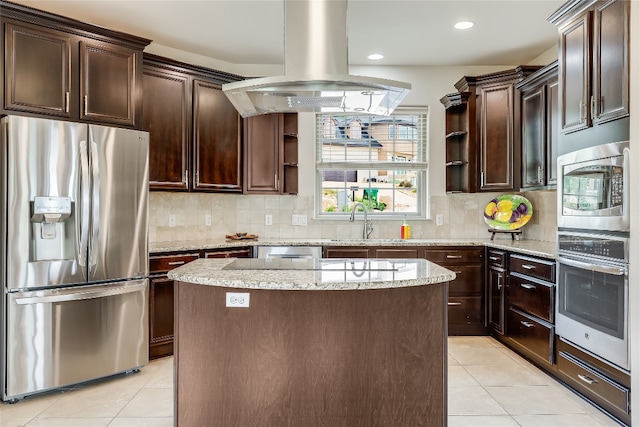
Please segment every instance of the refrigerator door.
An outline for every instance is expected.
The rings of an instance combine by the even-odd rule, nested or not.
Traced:
[[[89,125],[89,146],[92,180],[91,194],[92,202],[89,260],[89,282],[145,277],[148,273],[148,155],[149,137],[147,132],[93,125]]]
[[[148,283],[145,279],[95,286],[82,286],[27,292],[16,292],[6,294],[8,324],[13,325],[7,331],[6,376],[3,382],[3,400],[17,399],[29,394],[106,376],[140,367],[148,362]]]
[[[82,188],[88,193],[88,157],[86,149],[87,125],[36,118],[9,116],[2,119],[3,150],[0,150],[2,174],[7,179],[0,179],[3,208],[0,214],[5,239],[0,249],[6,273],[6,287],[10,290],[86,283],[86,246],[89,223],[82,217],[88,210],[88,199],[82,197]]]

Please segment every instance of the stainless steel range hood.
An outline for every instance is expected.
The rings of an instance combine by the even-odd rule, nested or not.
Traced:
[[[347,46],[347,0],[284,0],[285,34],[285,75],[245,80],[223,85],[222,89],[243,117],[276,112],[362,112],[380,115],[389,115],[401,102],[411,89],[411,85],[403,82],[370,77],[348,75]]]

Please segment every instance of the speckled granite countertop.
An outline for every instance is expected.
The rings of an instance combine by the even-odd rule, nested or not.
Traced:
[[[184,282],[223,287],[270,290],[357,290],[391,288],[427,285],[450,281],[455,278],[455,273],[428,261],[420,259],[398,260],[363,259],[355,260],[333,259],[311,260],[283,260],[231,259],[199,259],[172,270],[168,274],[169,278]]]
[[[212,240],[173,242],[156,242],[150,244],[150,252],[155,253],[208,249],[254,246],[378,246],[484,246],[516,252],[529,255],[552,259],[556,258],[556,242],[529,240],[514,241],[505,239],[494,240],[486,239],[411,239],[407,240],[395,239],[347,239],[343,240],[335,239],[266,239],[231,241],[222,238]]]

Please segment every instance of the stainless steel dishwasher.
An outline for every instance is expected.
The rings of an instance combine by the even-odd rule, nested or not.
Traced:
[[[276,258],[299,259],[318,259],[322,258],[322,246],[256,246],[254,249],[254,258],[260,258],[265,259]]]

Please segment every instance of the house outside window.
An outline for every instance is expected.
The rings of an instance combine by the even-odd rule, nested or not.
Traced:
[[[355,203],[362,202],[370,214],[376,217],[404,217],[427,218],[428,112],[426,108],[399,108],[389,117],[355,114],[316,114],[316,214],[319,218],[344,217],[349,215]]]

